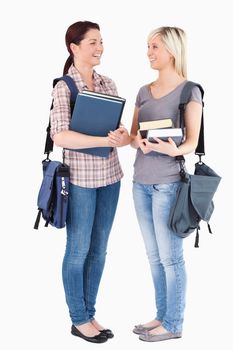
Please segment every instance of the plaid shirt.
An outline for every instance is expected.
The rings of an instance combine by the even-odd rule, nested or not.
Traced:
[[[69,150],[65,150],[65,162],[70,168],[70,182],[81,187],[96,188],[109,185],[119,181],[124,176],[120,165],[116,148],[115,147],[107,158],[99,157]],[[56,85],[53,91],[53,108],[50,113],[51,129],[51,135],[52,139],[55,134],[65,130],[69,130],[70,118],[70,93],[69,89],[64,81],[59,81]],[[94,71],[93,77],[94,89],[97,92],[106,93],[112,95],[117,95],[117,90],[113,81],[106,77],[98,74]],[[75,81],[80,92],[81,90],[87,89],[77,69],[72,65],[69,69],[68,73]]]

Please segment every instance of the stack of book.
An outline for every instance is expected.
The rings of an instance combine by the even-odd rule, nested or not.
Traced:
[[[146,138],[151,142],[157,143],[156,142],[155,138],[158,138],[164,141],[168,141],[168,138],[171,137],[176,144],[180,145],[183,139],[183,130],[180,128],[174,128],[173,125],[172,120],[169,118],[165,119],[162,119],[153,121],[139,122],[139,127],[140,133],[143,138]]]

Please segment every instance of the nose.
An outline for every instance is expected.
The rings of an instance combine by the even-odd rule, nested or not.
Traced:
[[[151,47],[148,47],[147,52],[148,57],[150,57],[152,52],[153,51],[149,48]]]
[[[101,43],[99,43],[97,49],[101,51],[102,53],[103,49],[103,44]]]

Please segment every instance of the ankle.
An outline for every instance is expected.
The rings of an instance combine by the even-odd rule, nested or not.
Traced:
[[[148,332],[153,335],[157,335],[166,334],[170,332],[161,325],[155,328]]]
[[[106,329],[101,325],[94,319],[91,321],[91,324],[99,331]]]
[[[144,327],[154,327],[152,326],[157,327],[158,327],[162,324],[161,323],[159,320],[155,319],[156,320],[153,320],[147,323],[143,324]]]
[[[82,333],[86,336],[91,337],[95,336],[99,334],[99,332],[94,326],[91,322],[89,322],[79,325],[74,326]]]

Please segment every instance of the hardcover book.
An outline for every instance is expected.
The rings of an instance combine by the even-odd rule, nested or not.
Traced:
[[[164,118],[166,119],[162,119],[151,121],[139,122],[139,127],[140,133],[142,137],[142,138],[146,138],[147,132],[147,130],[161,128],[171,128],[173,124],[172,119],[168,118]]]
[[[180,128],[165,128],[161,129],[152,129],[147,131],[147,136],[146,136],[149,141],[152,142],[156,143],[156,140],[153,138],[158,138],[164,141],[168,141],[168,138],[171,137],[177,145],[180,145],[183,139],[183,130]]]
[[[139,122],[140,131],[141,130],[146,130],[150,129],[161,128],[172,127],[172,120],[169,118],[165,118],[167,119],[162,119],[151,121]]]
[[[84,92],[78,93],[75,104],[70,125],[70,130],[76,131],[80,133],[92,136],[107,136],[109,132],[116,130],[119,126],[126,100],[122,97],[114,96],[102,93],[84,90]],[[93,148],[88,148],[71,150],[102,157],[108,157],[110,152],[112,151],[112,147],[97,147]]]

